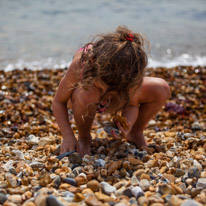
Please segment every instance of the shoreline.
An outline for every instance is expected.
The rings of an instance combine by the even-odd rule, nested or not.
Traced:
[[[182,66],[177,66],[169,69],[164,67],[152,68],[147,68],[146,75],[164,78],[169,83],[171,90],[171,97],[163,108],[149,123],[144,133],[150,145],[140,150],[136,149],[134,145],[119,141],[115,141],[107,137],[103,131],[100,122],[111,119],[109,115],[97,115],[92,130],[93,141],[92,148],[92,155],[82,159],[76,154],[64,159],[57,161],[58,148],[62,138],[52,113],[51,106],[52,100],[60,80],[66,69],[21,70],[5,71],[0,70],[0,161],[0,172],[1,176],[0,183],[0,203],[6,206],[11,203],[15,205],[34,206],[44,205],[47,200],[47,206],[52,206],[51,202],[60,202],[64,205],[80,205],[84,203],[88,205],[114,205],[120,202],[125,205],[146,204],[151,205],[157,203],[161,205],[187,205],[194,203],[201,205],[206,204],[206,120],[206,67]],[[73,119],[71,119],[72,128],[77,136],[77,131]]]

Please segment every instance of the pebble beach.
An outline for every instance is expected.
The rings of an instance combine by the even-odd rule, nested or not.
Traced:
[[[27,70],[0,71],[0,205],[7,206],[71,206],[75,205],[96,206],[127,206],[131,205],[152,206],[199,206],[206,205],[206,67],[181,66],[170,68],[147,68],[146,75],[164,78],[169,83],[171,90],[171,97],[162,109],[149,123],[144,133],[149,145],[140,149],[124,140],[118,141],[107,136],[103,129],[104,121],[111,121],[111,116],[107,114],[97,115],[92,128],[92,156],[86,155],[82,158],[79,154],[75,152],[61,159],[57,159],[62,137],[52,112],[51,104],[59,83],[67,69],[45,69],[37,71]],[[74,120],[69,110],[71,125],[76,136],[78,135]]]

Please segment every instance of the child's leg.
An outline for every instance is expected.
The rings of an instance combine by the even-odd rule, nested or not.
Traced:
[[[146,146],[147,142],[143,135],[143,131],[149,121],[162,107],[163,106],[170,95],[170,90],[168,85],[163,79],[157,78],[147,77],[144,81],[142,88],[143,100],[144,98],[145,102],[141,103],[139,109],[139,114],[137,119],[135,123],[132,128],[132,129],[128,138],[128,141],[133,142],[137,147]]]
[[[82,93],[81,89],[78,89],[73,93],[72,98],[72,102],[71,100],[73,115],[74,113],[74,119],[77,127],[78,133],[78,142],[81,155],[83,156],[86,154],[90,154],[92,137],[91,136],[90,132],[92,124],[93,121],[96,113],[96,108],[94,107],[89,107],[88,109],[88,105],[90,104],[88,101],[88,97],[86,93]]]

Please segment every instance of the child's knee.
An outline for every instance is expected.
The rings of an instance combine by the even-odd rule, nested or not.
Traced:
[[[148,98],[150,102],[165,102],[170,96],[170,89],[168,83],[164,80],[160,78],[153,77],[149,77],[145,80],[147,80],[145,84],[145,90],[149,97]]]
[[[164,80],[160,78],[157,78],[156,80],[155,87],[156,85],[156,90],[155,95],[157,95],[157,97],[161,98],[161,99],[166,101],[170,96],[171,95],[170,88],[167,82]]]

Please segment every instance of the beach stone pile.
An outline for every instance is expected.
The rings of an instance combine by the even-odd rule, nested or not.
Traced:
[[[146,75],[164,78],[170,84],[172,96],[163,108],[149,123],[144,134],[150,144],[146,147],[138,148],[124,140],[115,140],[107,136],[103,129],[104,121],[111,121],[111,115],[107,114],[97,115],[92,130],[92,155],[81,156],[75,152],[61,159],[57,159],[62,138],[51,109],[52,100],[59,83],[66,70],[49,70],[33,71],[25,69],[21,71],[17,70],[8,72],[0,71],[0,205],[7,206],[70,206],[74,205],[97,206],[127,206],[131,205],[152,206],[197,206],[206,205],[206,67],[183,67],[179,66],[170,69],[162,68],[147,68]],[[75,134],[78,135],[74,120],[70,114],[70,122]]]

